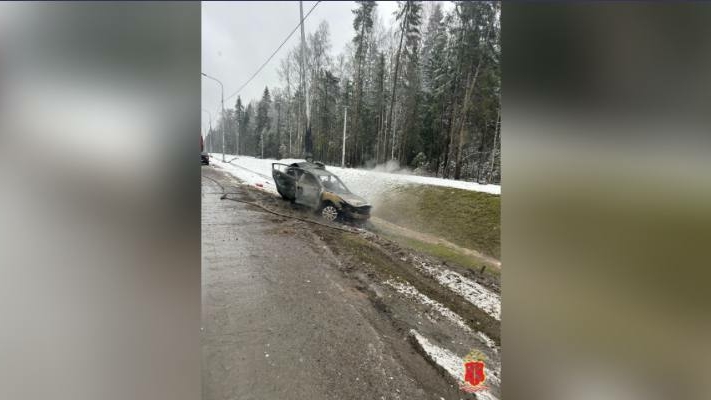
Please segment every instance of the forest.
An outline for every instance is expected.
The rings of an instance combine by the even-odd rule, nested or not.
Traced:
[[[333,54],[328,21],[321,21],[313,32],[307,34],[302,53],[302,41],[283,54],[278,63],[279,85],[265,87],[261,99],[231,99],[225,103],[224,115],[212,124],[206,140],[209,152],[221,152],[223,127],[225,131],[225,153],[265,158],[303,158],[308,155],[329,165],[366,168],[385,165],[389,168],[407,168],[417,174],[489,183],[500,183],[500,127],[501,123],[500,102],[501,85],[500,60],[500,3],[459,1],[451,3],[410,1],[399,1],[394,25],[386,27],[374,1],[357,1],[353,12],[353,38],[341,54]],[[346,139],[344,151],[344,119]]]

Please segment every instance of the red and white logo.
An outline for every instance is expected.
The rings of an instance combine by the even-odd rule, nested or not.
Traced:
[[[463,359],[463,381],[460,385],[460,389],[468,393],[472,393],[488,389],[484,384],[486,380],[485,363],[486,356],[478,350],[473,350]]]

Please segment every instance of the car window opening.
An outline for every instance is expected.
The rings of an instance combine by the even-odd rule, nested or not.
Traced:
[[[324,188],[327,190],[335,193],[346,194],[350,193],[343,183],[337,177],[333,175],[318,175]]]

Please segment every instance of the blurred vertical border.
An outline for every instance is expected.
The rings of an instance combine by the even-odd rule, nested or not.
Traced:
[[[503,93],[502,131],[503,179],[502,207],[504,399],[711,399],[711,359],[709,298],[711,278],[707,251],[711,232],[711,10],[711,3],[568,3],[542,4],[505,2],[502,9]]]
[[[200,126],[200,2],[9,2],[0,4],[0,179],[3,189],[0,198],[1,231],[0,292],[0,399],[195,399],[200,397],[200,166],[197,161]]]

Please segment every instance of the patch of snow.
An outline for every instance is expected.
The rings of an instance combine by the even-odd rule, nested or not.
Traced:
[[[420,292],[413,286],[407,283],[390,280],[383,282],[397,291],[397,292],[415,300],[424,305],[429,306],[438,312],[438,313],[458,326],[468,333],[475,333],[460,316],[442,304]],[[482,332],[477,331],[475,334],[479,340],[496,354],[498,354],[498,349],[494,341]]]
[[[499,400],[489,392],[487,391],[482,391],[480,392],[476,392],[475,395],[477,399],[484,400]]]
[[[351,191],[373,202],[383,193],[396,186],[407,184],[418,184],[440,186],[501,195],[501,185],[484,185],[473,182],[460,181],[447,179],[406,174],[387,172],[381,170],[369,169],[342,168],[334,166],[327,166],[327,169],[337,175]],[[265,186],[265,190],[276,192],[271,175],[272,163],[290,164],[296,162],[303,162],[303,159],[284,159],[280,160],[268,159],[262,159],[246,156],[225,155],[227,163],[221,163],[221,154],[211,153],[211,162],[236,176],[251,185],[260,182],[268,181],[270,186]]]
[[[273,179],[271,176],[271,164],[270,167],[269,174],[264,174],[244,167],[234,162],[228,162],[234,158],[234,156],[226,156],[226,161],[224,164],[221,160],[221,154],[210,154],[211,158],[209,163],[225,171],[248,185],[273,193],[277,193]]]
[[[455,380],[460,384],[464,383],[464,360],[450,351],[440,347],[432,343],[426,338],[413,329],[408,332],[415,340],[417,344],[431,361],[438,365],[444,370]],[[483,390],[475,393],[478,399],[497,400],[497,398],[487,390]],[[500,381],[490,370],[486,369],[487,380],[491,380],[493,385],[500,386]]]
[[[439,347],[431,343],[428,339],[421,335],[416,330],[411,329],[409,333],[414,337],[418,344],[430,360],[438,365],[459,382],[463,382],[463,359],[450,351]]]
[[[420,261],[415,257],[415,266],[422,271],[436,279],[439,283],[465,298],[468,301],[494,318],[500,321],[501,307],[501,300],[499,295],[489,290],[483,286],[469,279],[458,273],[439,266],[433,266],[425,262]]]
[[[461,317],[442,304],[432,299],[420,292],[413,286],[407,283],[390,280],[383,282],[394,289],[399,293],[416,300],[420,303],[431,307],[444,317],[467,332],[472,332],[471,328],[469,327]]]

